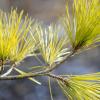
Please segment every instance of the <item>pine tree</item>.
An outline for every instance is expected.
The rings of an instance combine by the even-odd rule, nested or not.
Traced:
[[[51,72],[54,70],[71,57],[84,51],[84,50],[91,49],[99,45],[100,41],[100,1],[98,0],[74,0],[71,9],[69,7],[67,2],[66,7],[66,14],[62,17],[59,19],[60,25],[57,25],[53,23],[46,27],[43,27],[42,23],[39,22],[27,16],[23,17],[23,12],[22,10],[19,14],[16,9],[12,9],[10,13],[5,13],[4,11],[0,11],[0,71],[1,75],[0,76],[0,80],[13,80],[27,78],[32,81],[37,83],[38,84],[42,84],[37,80],[34,78],[37,76],[47,76],[49,79],[49,86],[51,97],[52,100],[53,100],[51,88],[50,81],[51,78],[55,80],[61,88],[61,89],[68,99],[69,100],[100,100],[100,72],[88,74],[78,75],[56,75]],[[25,58],[31,55],[35,57],[40,61],[41,65],[42,66],[33,66],[29,72],[25,72],[17,67],[23,60]],[[17,71],[20,75],[11,75],[11,74],[13,70]],[[6,72],[4,71],[7,66],[8,65],[8,69]],[[39,71],[34,72],[34,69],[36,69]],[[59,35],[62,31],[63,29],[63,34]],[[41,60],[40,58],[42,58],[42,62]],[[70,13],[71,10],[71,15]]]

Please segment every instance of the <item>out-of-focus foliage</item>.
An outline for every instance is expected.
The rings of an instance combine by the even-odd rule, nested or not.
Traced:
[[[62,33],[60,33],[62,29],[60,26],[55,25],[51,24],[51,25],[45,28],[41,27],[43,26],[38,26],[37,30],[36,31],[36,36],[35,34],[36,38],[35,36],[36,41],[38,41],[39,45],[39,49],[40,53],[45,61],[46,61],[47,64],[52,65],[54,63],[56,63],[62,61],[64,58],[64,56],[70,53],[68,47],[67,49],[68,45],[68,40],[65,34],[59,35]]]
[[[4,61],[8,60],[12,61],[17,62],[21,61],[24,57],[25,59],[25,56],[29,54],[31,49],[34,47],[34,43],[32,38],[31,37],[28,33],[30,29],[31,23],[32,25],[32,20],[28,18],[28,16],[25,17],[23,21],[23,17],[22,19],[23,15],[23,11],[21,11],[19,15],[17,12],[17,10],[13,10],[13,8],[10,13],[6,13],[2,11],[0,11],[0,59],[2,59]]]
[[[72,14],[69,13],[69,7],[67,4],[66,9],[66,14],[64,18],[62,20],[63,26],[64,24],[65,31],[69,38],[71,46],[72,46],[73,51],[82,50],[84,47],[84,49],[91,48],[92,45],[100,42],[100,1],[98,0],[74,0],[73,2],[73,6],[71,10],[72,12]],[[84,75],[78,76],[71,76],[67,77],[66,82],[60,81],[58,81],[59,84],[65,94],[69,99],[70,100],[99,100],[100,98],[100,73],[95,73],[97,74]]]
[[[76,50],[84,48],[86,49],[88,46],[89,48],[95,43],[100,42],[100,1],[98,0],[73,0],[73,4],[71,8],[71,9],[69,7],[67,4],[66,9],[66,14],[62,21],[67,35],[68,35],[71,44],[73,49]],[[70,15],[70,12],[71,10],[71,13]],[[70,10],[70,11],[69,12],[69,8]]]
[[[6,13],[2,11],[0,11],[0,60],[2,60],[3,64],[7,63],[9,61],[15,63],[17,63],[21,61],[29,54],[30,54],[31,50],[32,52],[35,45],[31,35],[29,34],[30,28],[32,24],[32,21],[27,15],[24,19],[23,16],[23,11],[22,11],[18,14],[17,10],[16,9],[12,9],[10,13]],[[2,75],[2,77],[6,76],[11,73],[12,69],[13,70],[12,66],[6,73]],[[21,74],[25,74],[26,73],[22,71],[17,69],[15,70]],[[32,78],[28,78],[31,80],[39,84],[40,84],[39,82]],[[2,70],[2,66],[0,66],[1,68]],[[3,67],[5,67],[4,65]]]
[[[73,76],[69,75],[70,76],[65,75],[66,82],[58,81],[59,86],[60,86],[64,93],[68,98],[68,100],[100,100],[100,73],[94,73],[94,74],[78,75],[74,76],[73,74]]]

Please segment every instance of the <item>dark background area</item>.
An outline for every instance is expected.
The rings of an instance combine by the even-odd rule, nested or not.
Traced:
[[[26,13],[28,13],[31,17],[36,18],[40,20],[44,21],[44,23],[57,22],[58,18],[65,13],[65,0],[0,0],[0,9],[5,10],[3,11],[9,12],[11,7],[17,7],[18,9],[19,10],[24,9]],[[39,79],[42,84],[41,86],[34,83],[26,79],[20,80],[16,80],[10,81],[12,80],[6,81],[0,81],[0,100],[50,100],[50,95],[48,85],[48,81],[46,77],[37,77],[37,79]],[[71,58],[54,71],[54,73],[59,74],[81,74],[86,73],[99,72],[100,70],[100,47],[98,47],[84,52]],[[54,100],[66,100],[65,96],[62,93],[58,85],[53,80],[52,83],[52,89]],[[35,58],[31,57],[29,57],[24,60],[24,62],[19,66],[24,67],[28,67],[38,63]]]

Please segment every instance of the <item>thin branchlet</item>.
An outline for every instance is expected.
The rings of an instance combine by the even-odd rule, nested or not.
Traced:
[[[46,69],[46,70],[34,73],[32,73],[30,72],[23,75],[16,75],[10,76],[0,77],[0,80],[10,80],[21,79],[26,78],[39,76],[44,75],[49,75],[47,73],[51,72],[52,71],[62,64],[62,63],[70,58],[74,53],[71,53],[70,55],[65,58],[67,59],[65,59],[61,62],[57,64],[53,64],[50,68],[49,66],[50,69]]]

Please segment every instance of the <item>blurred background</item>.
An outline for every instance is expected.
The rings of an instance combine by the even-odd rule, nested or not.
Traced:
[[[57,21],[65,12],[65,0],[0,0],[0,9],[5,10],[3,11],[9,12],[11,8],[18,8],[18,10],[24,9],[25,13],[28,13],[29,15],[30,16],[46,23],[46,25],[52,22],[57,22]],[[48,82],[47,78],[42,77],[40,78],[36,78],[40,80],[40,83],[42,80],[42,84],[41,86],[34,83],[26,79],[21,80],[5,81],[0,81],[0,100],[50,100],[50,95],[48,86]],[[70,60],[66,62],[59,67],[54,73],[59,74],[63,74],[67,73],[72,74],[79,74],[96,72],[100,71],[100,47],[98,47],[91,50],[86,51],[69,59]],[[51,81],[52,89],[54,100],[66,100],[65,96],[62,93],[58,85],[53,80],[52,83]],[[24,67],[33,66],[35,63],[35,65],[39,63],[36,59],[32,57],[29,57],[24,60],[24,62],[19,66]],[[72,0],[70,0],[70,5],[72,2]]]

